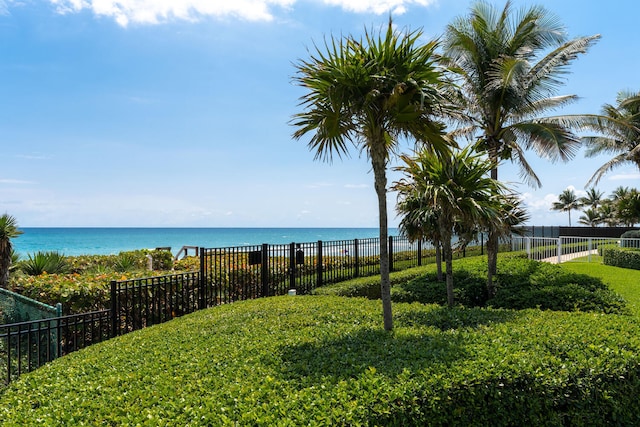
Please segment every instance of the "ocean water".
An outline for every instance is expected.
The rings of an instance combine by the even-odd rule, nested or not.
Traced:
[[[378,237],[380,231],[376,228],[22,228],[23,234],[12,240],[15,251],[23,257],[38,251],[56,251],[69,256],[93,254],[97,255],[116,254],[122,251],[163,247],[170,247],[174,255],[184,246],[192,246],[214,248],[256,245],[266,243],[270,244],[303,243],[321,241],[348,240]],[[389,228],[389,235],[397,235],[397,229]]]

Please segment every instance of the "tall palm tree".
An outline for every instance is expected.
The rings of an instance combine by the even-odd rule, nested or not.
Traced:
[[[593,183],[597,184],[606,173],[619,166],[630,163],[640,170],[640,92],[620,91],[617,96],[616,105],[605,104],[602,109],[602,118],[594,118],[592,128],[600,132],[602,136],[585,137],[584,140],[588,147],[585,156],[592,157],[602,154],[614,154],[613,158],[608,161],[596,171],[587,184]]]
[[[553,161],[570,159],[577,151],[581,140],[571,130],[584,125],[585,118],[581,116],[567,116],[545,117],[549,112],[575,101],[576,95],[557,96],[556,92],[563,82],[561,78],[572,61],[597,41],[598,35],[567,40],[566,31],[557,18],[540,5],[514,12],[509,0],[501,10],[481,0],[473,5],[469,15],[460,17],[447,26],[443,43],[445,55],[451,66],[458,70],[462,92],[459,100],[462,107],[459,115],[454,118],[466,126],[457,133],[477,137],[480,146],[494,163],[491,177],[498,180],[498,164],[507,159],[520,164],[522,177],[529,185],[540,186],[540,181],[525,157],[526,150],[533,150],[539,155]],[[489,271],[495,273],[497,262],[498,236],[490,231],[487,246]]]
[[[18,237],[23,232],[18,229],[17,222],[15,218],[5,213],[0,218],[0,288],[8,288],[9,272],[12,261],[12,248],[13,250],[11,239]]]
[[[439,157],[426,150],[419,152],[413,157],[401,155],[404,165],[396,168],[404,173],[405,177],[394,184],[393,188],[398,192],[400,212],[412,218],[423,213],[427,218],[435,220],[443,249],[443,256],[446,268],[447,301],[450,306],[454,304],[454,289],[452,269],[452,238],[454,234],[462,235],[466,231],[480,227],[490,221],[502,221],[503,216],[502,203],[503,199],[498,196],[504,192],[504,187],[497,181],[489,177],[489,173],[493,165],[479,154],[474,152],[474,147],[468,146],[464,150],[454,151],[450,157]],[[406,212],[401,211],[405,201],[411,201]]]
[[[421,31],[396,34],[390,19],[387,29],[378,35],[365,31],[364,40],[351,36],[325,41],[324,49],[317,47],[311,57],[296,64],[297,72],[294,82],[308,91],[300,99],[304,111],[294,116],[292,122],[295,127],[294,138],[299,139],[308,134],[313,134],[307,146],[316,153],[316,159],[332,160],[334,154],[340,157],[348,154],[348,142],[365,153],[372,165],[379,210],[381,290],[385,330],[391,330],[393,326],[390,295],[387,204],[387,166],[391,157],[397,150],[400,138],[409,137],[427,143],[438,150],[446,150],[447,144],[442,136],[444,125],[432,119],[434,110],[441,102],[439,89],[443,84],[443,73],[436,63],[435,50],[438,44],[434,41],[423,44]]]
[[[640,222],[640,193],[636,189],[632,189],[622,197],[617,200],[615,204],[617,217],[620,222],[630,227]]]
[[[581,204],[575,193],[572,189],[565,189],[558,197],[558,201],[552,204],[552,210],[567,211],[569,216],[569,226],[571,226],[571,210],[576,210],[580,208]]]

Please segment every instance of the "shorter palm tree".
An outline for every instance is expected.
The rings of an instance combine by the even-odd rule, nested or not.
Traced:
[[[565,189],[558,197],[558,201],[553,203],[552,210],[563,211],[567,211],[569,215],[569,226],[571,226],[571,210],[575,210],[579,209],[581,205],[575,193],[572,189]]]
[[[503,185],[489,176],[494,165],[474,151],[470,146],[462,150],[452,152],[451,156],[438,156],[426,150],[416,153],[415,157],[401,155],[404,165],[396,168],[406,176],[394,184],[393,189],[397,191],[399,200],[398,206],[399,212],[405,216],[404,220],[413,227],[421,223],[417,218],[424,218],[424,234],[434,233],[432,239],[441,241],[446,272],[447,300],[450,306],[454,304],[454,289],[452,268],[453,250],[452,239],[455,234],[459,236],[472,235],[471,231],[487,225],[504,222],[503,195],[505,189]]]
[[[593,187],[587,190],[587,195],[579,198],[579,201],[582,207],[588,207],[597,210],[601,204],[604,193]]]
[[[586,226],[595,227],[601,223],[602,219],[598,210],[593,208],[589,208],[585,210],[583,215],[579,217],[578,223]]]
[[[5,213],[4,215],[0,216],[0,288],[7,288],[9,279],[9,271],[11,267],[13,249],[11,239],[18,237],[23,232],[18,229],[17,222],[15,218]]]

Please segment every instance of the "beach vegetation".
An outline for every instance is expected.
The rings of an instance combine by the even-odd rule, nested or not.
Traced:
[[[603,250],[603,263],[606,265],[615,266],[629,269],[640,270],[640,250],[636,247],[609,247]]]
[[[567,160],[573,157],[580,145],[580,138],[573,131],[582,128],[587,120],[585,115],[546,116],[549,112],[578,100],[576,95],[556,95],[563,81],[560,77],[566,73],[568,67],[580,54],[584,53],[599,39],[599,35],[568,39],[566,29],[556,17],[542,6],[532,6],[515,12],[512,1],[507,1],[502,9],[483,1],[474,3],[469,14],[457,18],[446,27],[443,42],[445,59],[450,66],[458,71],[456,83],[460,86],[459,108],[456,120],[461,126],[455,129],[455,135],[465,135],[471,140],[479,143],[479,149],[486,153],[494,165],[490,176],[498,180],[498,167],[505,159],[519,163],[522,178],[531,186],[540,186],[540,180],[524,156],[530,148],[550,161]],[[487,245],[489,268],[487,282],[488,291],[493,293],[492,280],[497,268],[498,233],[490,230]]]
[[[442,136],[444,125],[435,119],[435,110],[445,103],[441,91],[445,84],[443,73],[437,62],[436,41],[423,41],[423,31],[399,32],[390,19],[386,29],[377,34],[366,30],[363,39],[351,36],[326,40],[323,47],[318,46],[308,59],[299,61],[296,65],[297,73],[293,81],[307,91],[301,98],[302,112],[293,116],[292,124],[296,129],[293,135],[296,140],[311,134],[308,146],[317,159],[331,161],[334,156],[341,157],[349,153],[349,144],[353,144],[358,151],[365,154],[371,163],[378,202],[380,249],[380,282],[384,324],[386,331],[393,328],[390,294],[389,271],[387,192],[387,167],[391,156],[398,150],[400,139],[408,137],[440,152],[448,152],[448,143]]]
[[[64,254],[57,251],[39,251],[28,255],[27,259],[21,262],[19,266],[20,270],[26,274],[32,276],[38,276],[44,274],[62,274],[66,273],[71,269]]]
[[[14,259],[14,255],[13,246],[11,240],[17,237],[23,233],[18,229],[17,220],[12,216],[5,213],[0,218],[0,288],[8,288],[10,270]]]

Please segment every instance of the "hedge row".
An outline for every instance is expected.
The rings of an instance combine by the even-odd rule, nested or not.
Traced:
[[[593,311],[607,313],[626,313],[625,301],[611,290],[600,280],[586,275],[568,272],[557,265],[521,258],[508,256],[499,258],[498,273],[495,277],[496,296],[489,300],[486,289],[487,267],[486,261],[479,257],[454,261],[454,291],[456,303],[469,307],[488,307],[517,309],[536,308],[566,311]],[[391,297],[394,302],[408,302],[434,303],[443,305],[447,304],[446,283],[438,280],[434,264],[391,274]],[[372,299],[380,297],[379,275],[353,280],[320,288],[313,291],[317,295],[360,296]]]
[[[579,426],[640,425],[640,324],[634,317],[626,316],[528,310],[520,311],[456,308],[400,303],[394,305],[395,327],[392,334],[383,330],[379,301],[354,298],[296,296],[247,301],[206,310],[81,350],[22,377],[0,396],[0,425],[29,425],[213,425],[296,426],[300,425],[469,426]]]
[[[603,250],[603,263],[607,265],[631,269],[640,270],[640,250],[632,248],[623,248],[611,247]]]

